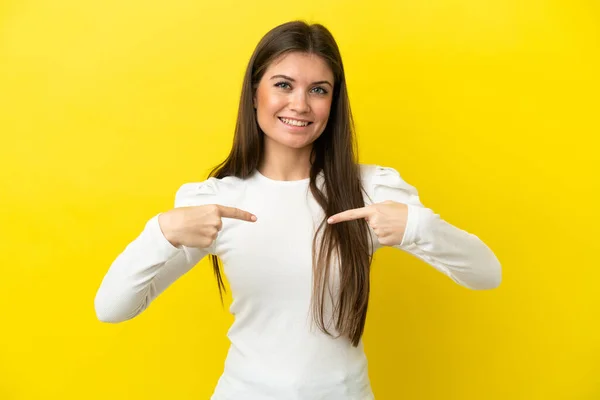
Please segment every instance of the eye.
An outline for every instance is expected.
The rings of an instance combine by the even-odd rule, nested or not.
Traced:
[[[284,89],[290,88],[290,87],[289,83],[282,81],[280,82],[278,82],[273,86],[278,87]]]
[[[328,93],[327,90],[321,87],[316,87],[312,89],[314,90],[312,91],[317,90],[318,95],[319,94],[323,94],[323,95]]]

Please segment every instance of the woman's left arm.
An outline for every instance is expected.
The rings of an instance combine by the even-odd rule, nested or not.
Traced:
[[[381,246],[389,246],[403,250],[415,256],[443,273],[462,286],[477,290],[492,289],[499,286],[502,278],[502,270],[500,262],[491,249],[475,235],[450,224],[421,203],[417,190],[402,179],[397,171],[391,168],[376,166],[362,166],[367,191],[373,202],[362,208],[345,211],[331,217],[327,222],[336,223],[364,217],[376,236]]]

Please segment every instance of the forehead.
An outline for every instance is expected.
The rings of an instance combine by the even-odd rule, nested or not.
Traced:
[[[274,60],[268,67],[264,75],[268,79],[273,75],[279,74],[288,76],[300,82],[304,81],[308,83],[311,82],[325,80],[333,81],[333,73],[324,59],[318,55],[298,52],[293,52],[284,55]]]

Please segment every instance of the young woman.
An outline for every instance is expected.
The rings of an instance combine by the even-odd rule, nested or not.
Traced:
[[[361,338],[363,333],[369,297],[369,274],[373,251],[386,245],[411,253],[461,285],[473,289],[495,289],[501,281],[501,266],[491,249],[477,237],[446,222],[421,204],[417,190],[402,179],[398,171],[385,166],[359,164],[356,160],[355,138],[342,61],[336,42],[325,26],[294,21],[278,26],[264,36],[253,53],[244,77],[233,147],[227,159],[205,181],[183,184],[175,195],[175,208],[151,217],[140,235],[116,258],[103,279],[94,302],[99,320],[114,323],[130,319],[144,311],[157,296],[206,256],[210,256],[220,291],[224,289],[219,260],[231,286],[235,320],[228,334],[231,344],[224,370],[211,399],[215,400],[373,400]]]

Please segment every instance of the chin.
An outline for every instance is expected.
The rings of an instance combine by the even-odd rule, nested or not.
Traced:
[[[276,138],[273,140],[279,144],[279,145],[294,149],[302,149],[312,145],[315,139],[297,138]]]
[[[305,135],[291,134],[287,132],[278,132],[274,135],[265,133],[265,139],[270,141],[277,145],[293,149],[302,149],[312,145],[313,143],[318,137],[311,136],[309,137]]]

